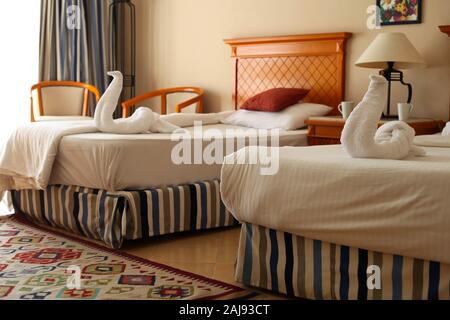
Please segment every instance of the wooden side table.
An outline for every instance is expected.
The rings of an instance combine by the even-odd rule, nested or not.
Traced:
[[[308,143],[310,146],[321,145],[340,144],[340,139],[345,122],[341,116],[330,116],[328,117],[312,117],[305,122],[308,126]],[[445,124],[441,121],[430,119],[413,118],[406,122],[415,129],[417,135],[426,135],[435,134],[441,132]],[[380,126],[392,120],[384,120],[379,123]]]

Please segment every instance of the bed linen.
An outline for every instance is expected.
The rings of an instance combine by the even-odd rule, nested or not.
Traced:
[[[147,239],[151,237],[181,232],[234,226],[238,224],[231,214],[226,210],[220,198],[218,180],[212,180],[176,186],[135,191],[110,192],[106,191],[72,186],[50,186],[43,190],[21,190],[12,192],[12,198],[15,212],[34,222],[64,230],[85,237],[102,241],[111,248],[120,248],[125,240]]]
[[[213,164],[176,164],[172,162],[171,154],[174,147],[180,143],[176,141],[171,141],[171,134],[122,135],[95,133],[68,136],[62,139],[50,181],[50,185],[72,185],[112,191],[125,190],[136,190],[211,180],[220,178],[221,163]],[[287,146],[307,146],[307,130],[280,131],[280,145]],[[223,136],[228,129],[248,130],[248,128],[220,124],[203,126],[203,131],[214,129]],[[201,153],[211,143],[205,139],[201,145]],[[243,136],[241,133],[230,136],[228,140]],[[185,128],[193,135],[194,128]],[[227,140],[219,139],[225,143]]]
[[[419,136],[415,137],[414,142],[414,144],[418,146],[429,147],[433,147],[450,148],[450,136],[444,136],[440,134],[436,134],[434,135],[427,135]]]
[[[93,121],[73,121],[43,122],[31,124],[23,127],[15,131],[0,150],[0,201],[4,191],[16,189],[41,189],[47,187],[49,178],[51,174],[54,162],[58,152],[58,147],[61,140],[64,136],[80,133],[96,132],[97,130]]]
[[[450,148],[425,147],[428,156],[403,160],[351,159],[340,146],[320,146],[307,148],[280,148],[279,173],[273,176],[263,176],[259,174],[259,165],[240,164],[227,164],[230,157],[226,158],[222,169],[221,182],[221,190],[222,198],[227,208],[237,220],[317,240],[380,252],[399,255],[450,264],[450,213]],[[244,148],[236,153],[238,159],[246,154]]]
[[[93,132],[86,134],[69,134],[73,127],[56,130],[58,134],[51,137],[52,154],[42,153],[44,161],[51,160],[45,172],[52,172],[48,180],[38,186],[27,186],[7,189],[15,211],[36,222],[62,229],[93,239],[101,240],[110,247],[119,248],[125,240],[132,240],[179,232],[234,226],[238,223],[226,209],[220,199],[218,178],[220,174],[221,164],[209,165],[174,165],[170,160],[171,151],[177,141],[172,142],[169,134],[118,135],[98,133],[95,129],[89,128]],[[280,137],[281,143],[287,145],[306,145],[306,130],[291,132],[281,132]],[[213,128],[221,134],[230,129],[247,130],[247,128],[220,125],[203,126],[203,129]],[[200,152],[204,151],[202,147],[210,141],[200,141]],[[241,135],[223,140],[225,144]],[[32,154],[39,154],[40,150],[32,150]],[[81,179],[88,176],[91,182]],[[25,149],[28,143],[21,143]],[[32,136],[32,132],[28,132],[27,136]],[[71,163],[76,169],[70,168]],[[192,132],[193,128],[187,129]]]
[[[102,140],[93,120],[77,121],[60,121],[33,123],[17,129],[0,149],[0,201],[3,197],[5,191],[27,189],[44,189],[59,179],[56,173],[56,178],[50,181],[51,176],[54,170],[55,160],[60,164],[65,154],[60,155],[63,140],[73,135],[93,133],[98,141]],[[102,146],[96,146],[99,151],[85,162],[81,162],[85,167],[74,173],[66,172],[61,174],[77,174],[82,173],[89,168],[95,168],[88,173],[95,177],[100,173],[96,170],[107,168],[101,172],[107,175],[102,177],[102,183],[73,183],[69,181],[68,185],[76,185],[109,190],[119,190],[129,187],[124,183],[118,186],[114,185],[116,177],[111,175],[116,172],[107,169],[115,166],[114,159],[126,161],[121,153],[125,149],[119,147],[125,144],[136,146],[133,142],[139,143],[145,140],[160,141],[164,152],[172,149],[177,143],[170,144],[171,134],[151,136],[153,134],[137,135],[106,135],[110,139]],[[183,122],[191,121],[194,126],[197,117],[201,120],[205,118],[218,121],[227,113],[211,114],[212,115],[198,114],[188,117],[181,117]],[[81,147],[78,151],[83,153],[87,151],[87,145],[91,142],[81,140]],[[294,145],[306,144],[306,132],[303,132],[303,140],[294,142]],[[148,151],[147,147],[158,147],[154,145],[150,146],[140,144],[139,149]],[[158,148],[154,148],[151,153],[160,156],[165,154],[160,154]],[[162,163],[166,163],[171,159],[167,153]],[[152,162],[146,162],[145,167],[156,167]],[[193,127],[178,130],[182,131],[194,131]],[[107,162],[97,163],[98,160],[105,160],[101,155],[105,155]],[[293,135],[288,133],[283,135],[292,143],[289,137]],[[106,144],[113,147],[109,153],[106,149]],[[214,125],[202,127],[204,129],[213,129]],[[217,130],[224,129],[223,125],[217,125]],[[148,187],[152,186],[150,182],[140,187]],[[216,167],[216,174],[220,166],[219,163]],[[153,186],[165,184],[153,183]],[[73,157],[66,158],[69,162]],[[68,148],[73,150],[73,144]],[[197,176],[196,180],[201,180]],[[240,129],[249,130],[241,127]]]
[[[433,261],[411,258],[399,255],[394,255],[331,243],[312,239],[245,223],[242,227],[236,266],[236,280],[246,285],[261,288],[295,297],[320,300],[450,300],[450,265]],[[380,288],[368,288],[367,284],[368,276],[367,271],[372,266],[378,266],[380,271]]]
[[[321,104],[299,102],[279,112],[253,111],[251,110],[241,109],[233,113],[228,117],[224,118],[221,122],[225,124],[248,127],[255,128],[266,129],[295,130],[306,126],[305,121],[311,117],[324,116],[329,113],[332,109],[331,107]]]

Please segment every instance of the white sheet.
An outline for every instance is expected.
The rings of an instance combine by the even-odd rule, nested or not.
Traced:
[[[415,137],[414,142],[414,144],[418,146],[431,147],[435,147],[450,148],[450,136],[442,136],[441,134],[437,134],[435,135],[427,135],[419,136]]]
[[[311,117],[323,116],[329,113],[333,109],[327,105],[300,102],[300,103],[291,106],[279,112],[268,112],[254,111],[241,109],[229,115],[229,117],[224,118],[221,122],[225,124],[249,127],[253,128],[268,129],[295,130],[305,127],[305,121]]]
[[[219,124],[225,119],[236,111],[224,111],[224,112],[204,114],[188,113],[174,113],[166,115],[162,115],[161,119],[181,128],[192,127],[195,122],[200,122],[204,125],[208,125]]]
[[[83,121],[73,121],[45,122],[30,124],[15,131],[0,151],[0,201],[2,197],[2,192],[9,190],[28,189],[42,189],[47,187],[48,182],[57,153],[60,140],[67,135],[97,131],[94,122],[90,120]]]
[[[231,157],[227,157],[222,169],[221,193],[226,206],[238,220],[318,240],[381,252],[401,255],[450,264],[450,148],[425,147],[428,156],[401,160],[351,159],[340,146],[321,146],[307,148],[280,148],[280,170],[276,176],[260,176],[260,165],[234,165]],[[237,152],[238,159],[243,157],[246,149]]]
[[[17,129],[0,149],[0,202],[3,198],[4,192],[10,190],[33,189],[44,189],[49,185],[49,180],[62,138],[75,134],[99,132],[95,120],[75,121],[54,121],[34,123]],[[228,113],[220,113],[216,114],[193,114],[188,116],[181,114],[167,116],[167,122],[171,120],[175,121],[179,120],[184,124],[195,125],[197,120],[217,123]],[[99,166],[97,163],[98,155],[86,163],[82,162],[86,167],[81,172],[87,168]],[[123,140],[139,140],[143,137],[122,134]],[[110,181],[111,171],[101,171],[109,175],[102,181]],[[151,153],[159,154],[158,148],[151,149]],[[105,167],[113,166],[115,162],[106,162]],[[187,130],[171,125],[179,131],[184,132]],[[170,140],[170,135],[166,135],[163,140]],[[118,157],[107,157],[108,160],[112,161]],[[114,184],[97,184],[105,186],[114,186]],[[98,172],[94,171],[91,176],[97,176]],[[128,158],[121,160],[127,163]],[[145,164],[153,166],[152,162]],[[118,190],[114,188],[106,190]]]
[[[140,189],[188,183],[204,180],[218,179],[220,176],[221,164],[210,165],[206,164],[186,164],[176,165],[170,160],[173,147],[179,143],[171,141],[171,134],[117,135],[113,134],[93,133],[68,136],[62,139],[54,169],[49,184],[75,185],[113,191],[128,189]],[[307,146],[307,130],[280,132],[280,146]],[[215,125],[204,126],[204,130],[215,129],[222,134],[228,129],[237,129],[246,130],[247,128],[219,124]],[[204,140],[201,146],[202,152],[209,142]],[[189,132],[193,133],[193,128],[187,128]],[[238,135],[229,138],[233,139]]]

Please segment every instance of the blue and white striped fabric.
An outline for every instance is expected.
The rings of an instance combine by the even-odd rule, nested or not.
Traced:
[[[13,203],[16,211],[36,222],[62,229],[93,239],[101,240],[113,248],[119,248],[125,239],[130,240],[143,239],[156,236],[180,232],[210,229],[237,225],[238,223],[225,208],[220,197],[219,180],[205,182],[200,182],[192,184],[139,191],[127,191],[114,193],[86,188],[63,186],[51,186],[45,190],[28,190],[12,192]]]
[[[103,93],[107,88],[109,81],[106,72],[109,71],[110,63],[109,34],[108,29],[109,1],[99,0],[41,0],[41,23],[40,56],[39,77],[40,81],[53,80],[61,81],[66,80],[82,82],[94,85]],[[74,28],[68,28],[68,21],[74,21]],[[93,108],[89,112],[93,116]]]
[[[320,300],[420,300],[450,299],[450,266],[444,264],[400,256],[380,253],[313,240],[249,224],[243,224],[242,229],[236,271],[236,280],[250,286],[262,288],[296,297]],[[367,270],[369,266],[379,266],[381,273],[381,289],[369,290],[367,284]]]

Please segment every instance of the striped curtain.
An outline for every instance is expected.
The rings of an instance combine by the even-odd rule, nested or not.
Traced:
[[[107,73],[110,63],[108,20],[109,1],[103,0],[41,0],[40,54],[39,77],[40,81],[52,80],[63,81],[75,81],[87,83],[94,85],[103,93],[109,84]],[[90,109],[90,114],[93,115],[93,104]]]

